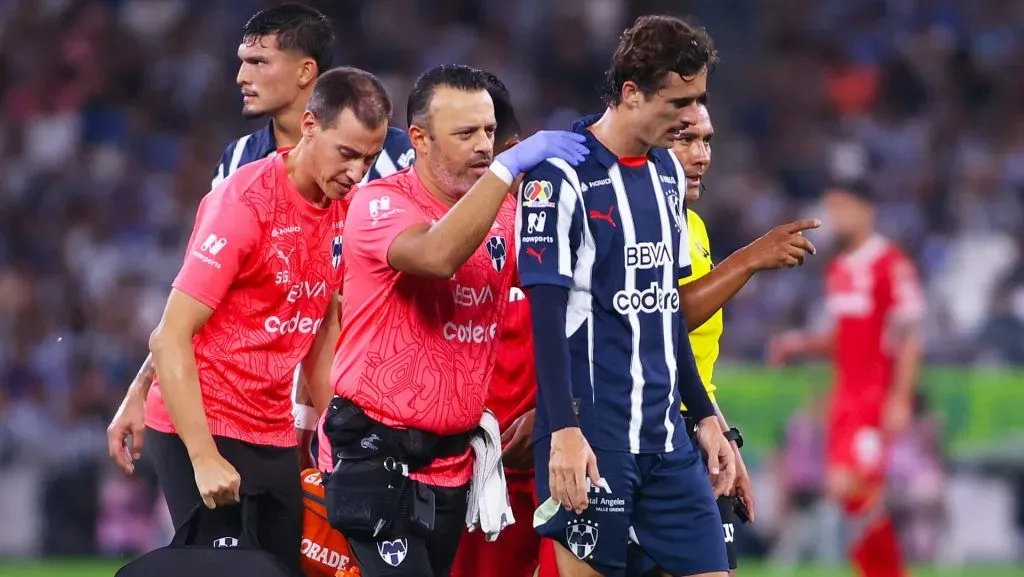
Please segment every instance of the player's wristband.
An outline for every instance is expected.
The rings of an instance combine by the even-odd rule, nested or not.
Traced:
[[[515,179],[515,177],[509,169],[497,160],[493,160],[489,168],[490,171],[509,186],[511,186]]]
[[[319,417],[314,408],[307,405],[297,403],[294,404],[292,413],[295,420],[295,427],[299,429],[310,431],[315,430]]]

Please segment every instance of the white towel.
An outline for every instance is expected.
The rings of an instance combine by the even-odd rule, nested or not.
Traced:
[[[501,530],[515,522],[509,501],[501,456],[502,448],[499,426],[496,417],[489,410],[485,410],[481,418],[480,425],[470,442],[475,455],[475,461],[468,502],[466,525],[469,531],[482,530],[487,541],[495,541]]]

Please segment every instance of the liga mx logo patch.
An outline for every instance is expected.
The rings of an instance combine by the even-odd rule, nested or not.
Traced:
[[[507,259],[507,245],[504,237],[492,236],[487,241],[485,245],[491,260],[492,265],[497,272],[501,271]]]
[[[378,552],[383,561],[389,565],[397,568],[404,560],[407,554],[408,545],[406,539],[401,538],[388,541],[381,541],[377,543]]]
[[[571,552],[581,560],[584,560],[592,554],[598,541],[599,535],[598,523],[587,520],[579,520],[570,523],[566,530],[566,543]]]
[[[530,208],[550,208],[556,206],[551,201],[553,194],[553,190],[552,183],[548,181],[529,181],[523,188],[523,206]]]
[[[342,255],[343,237],[339,235],[334,237],[332,244],[332,266],[336,269],[340,266]]]

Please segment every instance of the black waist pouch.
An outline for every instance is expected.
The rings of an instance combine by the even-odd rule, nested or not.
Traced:
[[[377,460],[341,460],[325,482],[325,502],[329,524],[348,538],[360,540],[391,539],[395,533],[402,533],[407,526],[411,480],[396,466],[390,468]]]
[[[330,525],[351,540],[388,540],[411,532],[424,536],[432,532],[435,512],[433,491],[428,487],[409,478],[409,474],[424,467],[436,459],[460,454],[466,450],[472,431],[456,436],[444,437],[412,429],[396,429],[373,420],[351,401],[336,396],[331,402],[324,421],[324,432],[330,443],[334,468],[325,481],[325,503]]]

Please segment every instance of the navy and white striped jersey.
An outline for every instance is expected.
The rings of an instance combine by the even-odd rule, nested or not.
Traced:
[[[678,378],[700,378],[695,374],[677,375],[677,339],[686,338],[677,281],[690,275],[689,240],[679,186],[686,181],[680,164],[666,149],[653,150],[644,158],[619,159],[586,129],[599,118],[595,116],[574,123],[573,131],[586,135],[591,154],[575,169],[559,159],[550,159],[527,174],[521,190],[517,220],[518,262],[522,286],[553,285],[569,288],[565,333],[569,343],[573,399],[582,431],[592,446],[603,450],[642,453],[668,452],[688,441],[680,416]],[[536,438],[551,433],[543,403],[539,399],[535,427],[548,428],[534,433]]]
[[[387,136],[382,150],[375,163],[366,174],[360,184],[362,184],[385,177],[411,166],[415,158],[415,152],[406,132],[397,128],[389,127]]]
[[[241,166],[259,160],[268,156],[277,149],[276,142],[273,131],[272,123],[268,123],[263,128],[253,133],[244,136],[228,144],[214,172],[211,184],[211,189],[215,187]]]
[[[227,146],[213,175],[211,187],[215,186],[242,165],[267,157],[277,149],[272,123],[268,123],[264,128],[235,140]],[[410,166],[414,158],[414,151],[406,133],[400,129],[389,127],[384,146],[374,165],[366,174],[360,184],[386,176]]]

